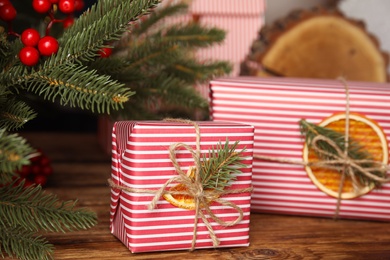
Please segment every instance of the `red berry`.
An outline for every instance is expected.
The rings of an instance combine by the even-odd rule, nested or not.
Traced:
[[[21,177],[26,178],[29,174],[30,176],[31,171],[31,167],[28,165],[23,165],[21,169],[17,171],[17,174]]]
[[[25,187],[29,187],[35,184],[34,183],[34,182],[31,181],[27,179],[24,179],[24,187],[27,188]]]
[[[82,0],[75,0],[75,10],[78,11],[82,11],[84,8],[84,1]]]
[[[50,164],[50,159],[46,156],[41,156],[39,163],[41,166],[45,166]]]
[[[52,4],[50,0],[33,0],[32,5],[35,11],[39,13],[45,13],[49,12],[52,6]]]
[[[19,58],[24,65],[29,66],[33,66],[37,64],[39,60],[40,56],[38,50],[35,48],[30,46],[26,46],[21,49],[19,53]]]
[[[63,20],[63,27],[66,28],[67,28],[73,25],[74,21],[74,17],[70,16],[69,16]]]
[[[50,0],[51,3],[54,4],[58,3],[59,0]]]
[[[41,174],[41,167],[38,165],[32,165],[31,168],[31,172],[33,175],[37,175]]]
[[[13,5],[9,3],[10,4],[6,4],[1,7],[0,8],[0,17],[3,21],[7,21],[8,22],[14,20],[17,14],[16,10],[13,6]]]
[[[43,186],[45,186],[47,182],[47,177],[42,175],[38,175],[34,177],[33,182],[36,184]]]
[[[53,168],[49,165],[45,165],[47,166],[44,166],[41,170],[42,175],[47,176],[48,176],[52,175],[53,171]]]
[[[8,0],[0,0],[0,7],[1,7],[7,4],[11,4],[12,3]]]
[[[112,48],[110,48],[104,47],[106,48],[102,48],[99,52],[100,57],[102,58],[106,58],[110,56],[111,56],[112,52]]]
[[[38,43],[38,49],[41,54],[42,55],[46,56],[50,56],[58,51],[59,46],[58,42],[54,37],[50,36],[45,36],[41,38]]]
[[[66,14],[69,14],[74,12],[75,10],[75,0],[59,0],[59,2],[58,7],[60,11]]]
[[[32,28],[31,28],[24,30],[21,35],[21,39],[22,43],[26,46],[35,46],[38,44],[40,37],[40,35],[38,31]]]

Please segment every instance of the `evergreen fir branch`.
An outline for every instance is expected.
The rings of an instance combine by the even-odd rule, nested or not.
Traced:
[[[0,129],[5,128],[9,131],[21,128],[24,124],[31,120],[35,118],[37,114],[24,102],[16,100],[15,98],[10,98],[3,103],[0,98]]]
[[[300,126],[302,135],[306,136],[305,137],[306,143],[310,148],[312,146],[312,142],[315,137],[321,135],[332,140],[341,151],[345,151],[345,135],[342,133],[333,130],[329,128],[319,126],[315,124],[307,122],[307,121],[303,119],[299,121]],[[356,141],[352,138],[348,138],[348,155],[351,160],[373,160],[372,155],[367,151]],[[321,140],[317,142],[317,145],[321,150],[325,151],[337,157],[333,157],[325,154],[319,153],[315,151],[317,156],[322,160],[326,161],[331,160],[338,158],[336,149],[331,146],[328,142]],[[381,183],[369,178],[357,169],[354,173],[359,179],[360,182],[365,185],[369,185],[373,184],[375,187],[379,187]],[[358,163],[361,167],[366,168],[374,168],[374,163],[363,162],[365,163]],[[371,173],[378,176],[384,178],[387,172],[378,170],[379,171],[372,171]],[[340,164],[334,166],[342,170],[344,164],[340,163]],[[348,175],[352,174],[347,171],[346,174]]]
[[[24,138],[16,134],[8,134],[3,127],[0,131],[0,177],[0,183],[5,183],[6,181],[4,179],[6,174],[14,173],[15,169],[19,169],[23,165],[29,164],[29,155],[35,151],[27,142]]]
[[[139,22],[138,26],[136,27],[132,30],[132,34],[137,36],[138,37],[143,34],[146,33],[151,30],[151,27],[155,26],[153,25],[158,25],[159,22],[163,22],[163,19],[174,16],[175,15],[185,14],[188,10],[188,4],[183,3],[173,4],[168,5],[161,9],[157,10],[151,14],[149,16],[145,21]]]
[[[127,65],[128,67],[128,61],[121,57],[111,56],[111,57],[103,59],[98,59],[95,61],[90,63],[86,63],[86,67],[87,65],[90,70],[96,70],[98,74],[109,75],[114,79],[120,81],[120,82],[124,82],[125,81],[121,80],[121,75],[125,75],[127,74],[125,68]]]
[[[128,101],[129,97],[135,93],[124,87],[124,84],[113,80],[107,75],[99,75],[95,70],[89,70],[85,66],[73,64],[65,64],[62,66],[58,66],[56,70],[51,71],[48,74],[47,71],[38,71],[30,76],[26,86],[27,90],[42,96],[54,102],[58,98],[61,105],[68,105],[71,107],[78,107],[82,109],[87,109],[93,112],[97,110],[98,113],[109,113],[111,107],[118,109],[122,107],[124,102]],[[88,81],[84,80],[88,78]]]
[[[0,65],[3,70],[7,63],[8,64],[10,57],[12,53],[11,50],[11,46],[9,42],[7,40],[7,34],[4,32],[0,32]]]
[[[241,156],[243,150],[239,152],[236,152],[236,148],[239,142],[240,141],[236,141],[233,145],[229,146],[229,141],[228,138],[223,146],[221,142],[217,145],[216,149],[212,148],[209,152],[207,158],[205,154],[202,162],[202,167],[200,173],[201,178],[204,189],[214,189],[222,191],[226,187],[231,185],[231,182],[235,180],[237,175],[241,173],[240,168],[246,167],[244,163],[239,162],[243,159]]]
[[[183,51],[179,49],[179,47],[176,43],[170,44],[172,43],[167,44],[152,42],[143,42],[142,45],[137,46],[137,48],[130,48],[131,50],[128,55],[128,66],[124,67],[125,70],[128,71],[135,69],[143,68],[144,70],[150,67],[157,68],[166,66],[176,60],[179,59]],[[150,72],[155,73],[155,70]]]
[[[217,43],[221,43],[225,38],[225,31],[214,27],[208,28],[203,27],[197,23],[190,23],[185,25],[176,25],[172,26],[165,31],[165,30],[159,33],[164,36],[161,40],[165,43],[171,42],[175,42],[180,45],[186,47],[197,48],[201,48],[208,47],[212,45]]]
[[[70,28],[66,30],[59,40],[60,48],[57,54],[51,57],[49,64],[55,64],[67,62],[84,61],[91,61],[96,59],[98,50],[108,42],[120,39],[120,36],[130,27],[130,22],[136,20],[142,15],[149,13],[151,9],[156,7],[160,0],[141,0],[137,1],[125,0],[101,0],[89,9],[85,14],[80,16]]]
[[[2,212],[2,217],[0,221],[1,226],[21,227],[27,230],[34,231],[61,231],[63,232],[90,228],[95,225],[97,221],[97,217],[95,213],[82,208],[75,209],[76,201],[70,201],[62,202],[54,195],[43,191],[41,185],[24,188],[24,181],[17,185],[17,180],[14,183],[0,188],[0,212]]]
[[[4,258],[6,254],[11,257],[16,257],[19,259],[27,260],[36,259],[53,259],[52,254],[54,249],[53,245],[48,243],[48,242],[45,238],[41,236],[37,236],[33,231],[26,230],[21,227],[13,227],[5,225],[0,225],[0,255]]]
[[[210,79],[224,75],[229,74],[232,69],[232,65],[228,62],[221,61],[215,62],[201,63],[191,59],[186,60],[182,60],[168,66],[164,71],[167,74],[172,75],[184,81],[189,83],[194,82],[204,83],[209,81]]]
[[[208,107],[208,101],[200,95],[194,87],[190,85],[185,84],[184,82],[179,79],[162,75],[156,79],[155,84],[159,85],[154,87],[155,94],[162,99],[164,103],[169,104],[180,105],[184,107],[193,108],[204,108]]]

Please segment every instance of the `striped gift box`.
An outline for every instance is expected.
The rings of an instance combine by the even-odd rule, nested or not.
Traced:
[[[211,82],[211,116],[214,121],[228,121],[249,124],[255,126],[255,135],[254,154],[296,161],[303,161],[303,151],[304,141],[301,135],[298,122],[303,119],[316,124],[335,113],[344,113],[346,108],[346,97],[345,88],[341,81],[335,80],[326,80],[278,78],[231,77],[218,79]],[[335,215],[337,199],[326,194],[317,187],[308,176],[303,166],[267,160],[255,159],[253,163],[253,179],[254,193],[252,197],[252,211],[286,214],[331,217]],[[381,127],[388,143],[390,134],[390,84],[347,82],[350,94],[350,112],[359,113],[374,121]],[[390,184],[386,183],[380,188],[353,199],[342,199],[340,207],[339,218],[362,219],[390,221]]]
[[[115,122],[112,138],[112,179],[115,184],[135,189],[158,190],[167,180],[178,175],[169,157],[169,146],[174,143],[185,143],[195,149],[196,137],[194,126],[182,123],[175,123],[163,121],[144,121],[140,122],[128,121]],[[111,188],[111,232],[117,237],[134,253],[141,252],[190,249],[193,236],[195,210],[189,210],[176,207],[172,205],[163,198],[159,199],[156,209],[148,210],[147,205],[152,201],[154,194],[124,191],[123,189]],[[218,143],[225,143],[228,137],[229,144],[239,141],[238,150],[245,148],[243,162],[247,165],[227,189],[241,189],[251,187],[253,143],[254,131],[253,126],[233,123],[199,122],[201,140],[200,141],[202,155],[208,153],[211,148],[216,148]],[[211,220],[210,222],[214,231],[220,242],[220,247],[249,246],[249,238],[250,202],[251,196],[250,191],[236,194],[228,194],[220,197],[235,204],[241,208],[244,215],[242,220],[236,225],[229,227],[223,227]],[[213,213],[225,221],[234,221],[239,216],[238,212],[230,207],[213,202],[210,207]],[[210,235],[203,221],[199,218],[195,249],[213,247]],[[177,160],[184,172],[194,164],[192,156],[188,150],[182,149],[177,152]]]

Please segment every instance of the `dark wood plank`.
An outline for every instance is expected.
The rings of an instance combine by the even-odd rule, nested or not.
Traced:
[[[133,254],[118,240],[110,234],[109,225],[109,213],[110,191],[107,181],[110,175],[110,160],[97,143],[96,136],[90,134],[40,133],[29,133],[24,135],[33,143],[44,150],[52,160],[54,171],[46,191],[57,194],[59,198],[66,200],[79,199],[79,206],[89,208],[97,213],[99,224],[89,230],[66,233],[47,234],[48,240],[56,246],[55,259],[189,259],[338,259],[390,259],[390,223],[352,220],[341,220],[335,221],[331,219],[251,213],[251,246],[243,248],[209,249],[197,250],[193,252],[181,251],[160,252]]]

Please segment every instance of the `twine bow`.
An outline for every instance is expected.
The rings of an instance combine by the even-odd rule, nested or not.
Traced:
[[[228,194],[234,194],[247,192],[251,192],[253,189],[252,187],[243,189],[230,189],[221,191],[217,190],[204,190],[200,176],[201,164],[200,133],[200,129],[197,123],[189,120],[177,119],[165,119],[165,121],[172,122],[179,122],[193,125],[196,132],[196,148],[195,150],[190,146],[184,143],[174,143],[169,146],[169,157],[178,175],[171,178],[164,183],[161,188],[157,190],[141,189],[135,189],[115,184],[110,178],[108,181],[111,187],[130,192],[155,194],[148,207],[149,211],[155,209],[160,198],[165,194],[190,196],[194,198],[195,212],[195,216],[193,233],[193,237],[191,245],[191,250],[192,252],[195,248],[197,233],[198,219],[201,218],[207,229],[213,242],[213,246],[216,247],[220,244],[220,242],[213,229],[211,224],[206,215],[220,225],[226,227],[233,226],[239,223],[244,218],[243,210],[235,204],[227,200],[222,199],[219,197]],[[190,152],[194,160],[196,172],[194,177],[188,176],[181,168],[176,159],[176,151],[180,148],[184,148]],[[239,215],[234,221],[224,221],[213,213],[210,207],[211,202],[216,202],[224,206],[230,207],[237,211]],[[167,187],[172,183],[176,183],[184,185],[187,189],[183,191],[178,191],[167,189]]]
[[[316,162],[307,162],[276,158],[258,155],[254,155],[253,157],[259,159],[302,165],[307,166],[313,166],[334,169],[340,171],[341,175],[340,183],[338,189],[337,203],[334,218],[338,217],[340,209],[342,191],[347,173],[350,177],[355,191],[362,188],[355,175],[355,171],[358,171],[363,174],[369,179],[381,183],[385,183],[390,181],[389,178],[377,176],[371,172],[374,171],[386,171],[390,169],[388,165],[369,159],[358,160],[350,158],[348,154],[350,119],[349,89],[344,79],[340,79],[345,88],[346,99],[345,118],[345,123],[344,146],[342,151],[337,145],[334,140],[322,135],[317,135],[311,142],[311,146],[314,151],[321,156],[325,156],[330,159]],[[336,152],[336,154],[331,153],[321,148],[318,144],[320,142],[325,142],[333,148]],[[375,166],[366,168],[360,165],[365,163],[369,163]]]

